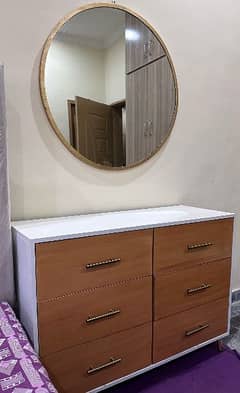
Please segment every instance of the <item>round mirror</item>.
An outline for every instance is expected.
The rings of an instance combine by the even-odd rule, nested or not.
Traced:
[[[172,62],[166,47],[154,29],[143,19],[124,7],[107,4],[95,4],[81,8],[62,20],[50,35],[43,49],[40,68],[40,87],[42,99],[48,118],[55,132],[67,148],[77,157],[92,165],[108,169],[124,169],[140,164],[157,152],[170,134],[176,117],[178,96],[176,78]]]

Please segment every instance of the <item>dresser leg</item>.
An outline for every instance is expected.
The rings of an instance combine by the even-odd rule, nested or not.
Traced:
[[[223,340],[219,340],[215,343],[217,344],[217,349],[219,352],[223,352],[225,349],[225,347],[222,341]]]

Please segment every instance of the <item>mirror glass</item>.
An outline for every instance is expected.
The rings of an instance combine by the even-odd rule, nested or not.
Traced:
[[[163,43],[145,23],[131,13],[117,7],[97,6],[77,13],[60,26],[49,38],[44,49],[41,64],[40,84],[43,101],[49,119],[56,133],[67,147],[77,156],[90,163],[108,168],[127,168],[143,162],[157,152],[168,136],[175,120],[177,108],[177,88],[174,70],[169,56]]]

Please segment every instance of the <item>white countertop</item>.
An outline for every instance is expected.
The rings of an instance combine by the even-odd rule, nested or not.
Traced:
[[[204,209],[181,205],[172,206],[124,211],[111,212],[107,213],[89,214],[56,218],[42,219],[23,221],[16,221],[11,224],[14,231],[35,243],[90,236],[144,229],[197,222],[211,220],[222,219],[234,217],[233,213]]]

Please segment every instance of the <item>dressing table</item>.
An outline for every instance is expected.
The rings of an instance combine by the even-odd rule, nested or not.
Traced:
[[[107,387],[142,373],[226,336],[229,332],[231,296],[230,287],[233,223],[234,214],[179,205],[167,207],[145,209],[16,222],[12,225],[20,316],[22,322],[59,392],[63,393],[98,392]]]

